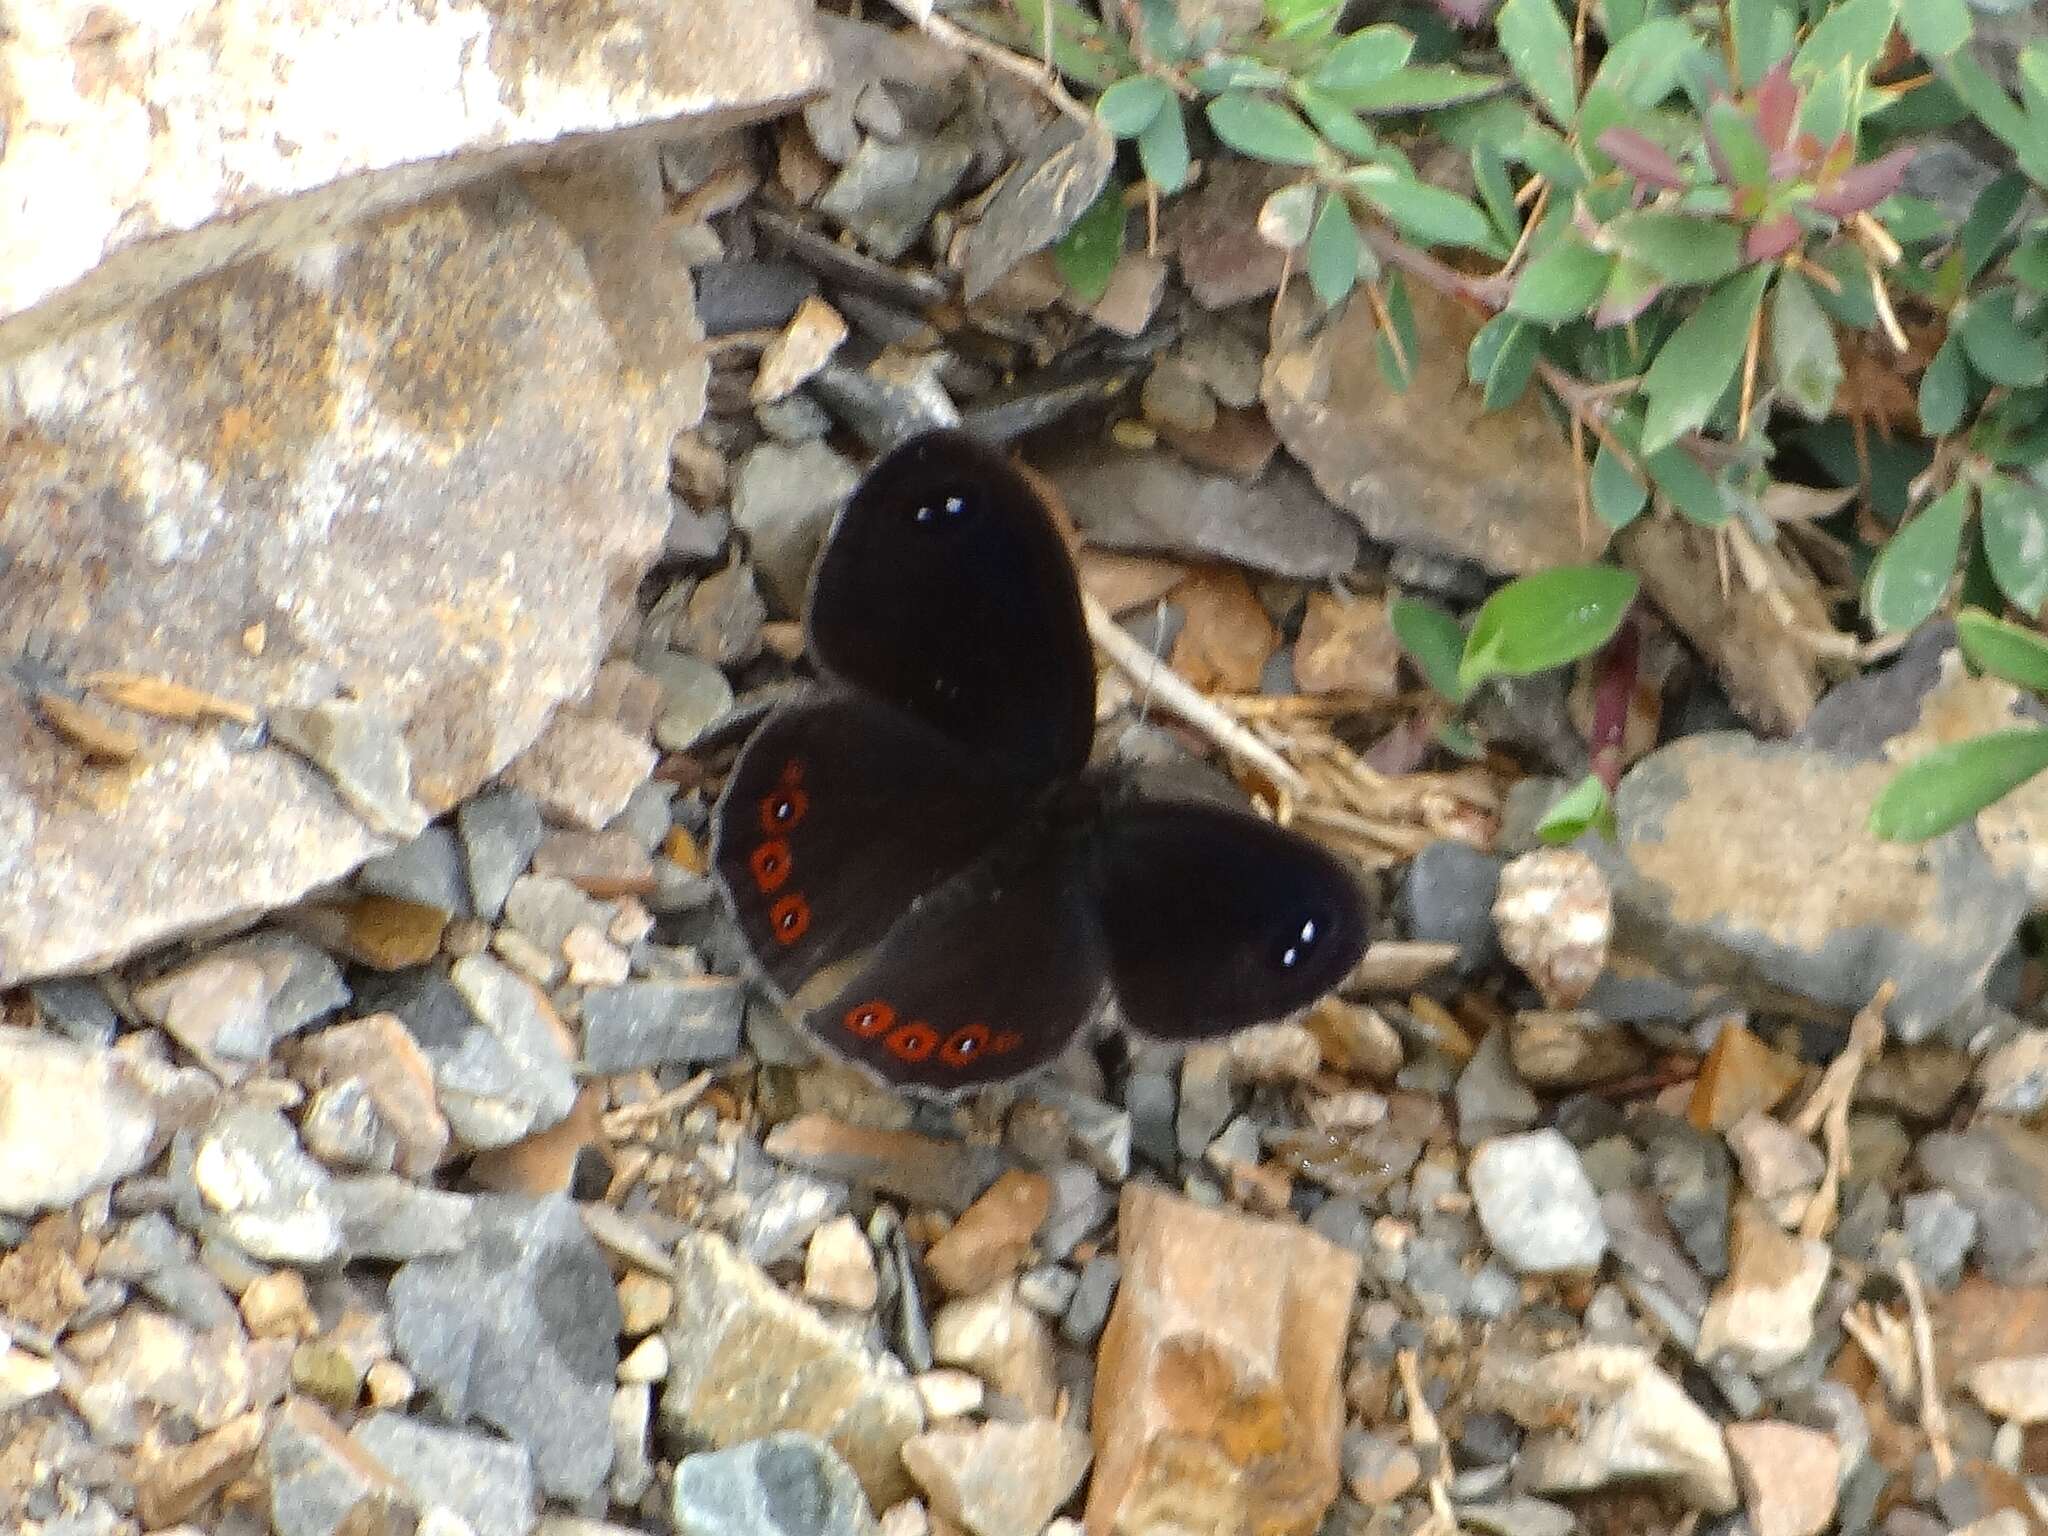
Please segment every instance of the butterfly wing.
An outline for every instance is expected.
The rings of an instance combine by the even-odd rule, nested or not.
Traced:
[[[855,977],[809,1015],[809,1027],[828,1047],[900,1088],[943,1097],[1021,1076],[1057,1058],[1102,1011],[1107,991],[1106,951],[1085,890],[1085,872],[1073,851],[1046,841],[1021,860],[998,855],[991,864],[959,877],[901,919]]]
[[[1003,457],[960,432],[934,432],[911,439],[877,461],[836,521],[813,575],[808,617],[811,651],[830,674],[941,731],[1019,781],[1040,786],[1078,772],[1087,760],[1093,729],[1093,667],[1072,560],[1041,498]]]
[[[1317,844],[1240,810],[1190,802],[1141,802],[1113,808],[1105,822],[1096,873],[1096,894],[1115,992],[1127,1023],[1139,1033],[1176,1041],[1203,1038],[1289,1013],[1329,991],[1353,969],[1366,945],[1368,917],[1364,892],[1342,863]]]
[[[714,815],[712,861],[736,920],[762,972],[786,996],[795,996],[819,974],[879,942],[909,906],[979,857],[1023,812],[1016,792],[989,778],[969,753],[933,728],[876,701],[836,691],[783,706],[769,717],[742,751]]]

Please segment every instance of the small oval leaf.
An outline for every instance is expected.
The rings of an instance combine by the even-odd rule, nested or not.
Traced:
[[[1608,790],[1596,774],[1590,773],[1575,786],[1557,799],[1539,821],[1536,828],[1537,835],[1546,845],[1569,844],[1590,829],[1612,838],[1615,831],[1615,816]]]
[[[2030,618],[2038,618],[2048,598],[2048,492],[2026,479],[2002,474],[1987,475],[1980,490],[1980,510],[1984,550],[1997,584],[2014,606]]]
[[[1389,621],[1398,642],[1413,661],[1432,690],[1455,703],[1463,697],[1458,684],[1458,665],[1465,646],[1465,632],[1456,619],[1443,608],[1424,600],[1402,597],[1394,599],[1389,607]]]
[[[1096,100],[1095,114],[1112,135],[1120,139],[1135,137],[1148,127],[1172,99],[1172,91],[1161,81],[1149,75],[1139,75],[1114,83]]]
[[[1958,642],[1966,657],[1981,670],[2021,687],[2048,695],[2048,639],[2033,630],[1996,617],[1982,609],[1967,608],[1956,618]]]
[[[1936,610],[1955,570],[1968,500],[1967,487],[1958,483],[1896,531],[1873,563],[1865,589],[1865,609],[1880,630],[1893,633],[1917,627]]]
[[[1932,751],[1906,765],[1879,795],[1870,812],[1869,827],[1876,836],[1897,841],[1920,841],[1956,827],[2048,767],[2048,728],[2030,727],[1999,731]]]
[[[1527,675],[1571,662],[1595,651],[1612,636],[1637,593],[1639,579],[1632,573],[1606,564],[1555,568],[1511,581],[1491,596],[1477,614],[1458,671],[1460,686],[1465,691],[1493,675]]]
[[[1224,145],[1254,159],[1282,165],[1308,167],[1316,163],[1320,149],[1320,140],[1290,109],[1270,99],[1242,91],[1228,91],[1210,101],[1205,109],[1211,126]]]

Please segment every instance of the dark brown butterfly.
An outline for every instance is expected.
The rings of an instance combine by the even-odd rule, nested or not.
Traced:
[[[1046,507],[1012,465],[965,435],[933,432],[905,443],[878,461],[835,522],[812,578],[807,637],[825,686],[772,714],[741,753],[715,815],[713,865],[763,975],[828,1049],[901,1088],[940,1096],[1017,1077],[1052,1061],[1113,1002],[1133,1031],[1178,1042],[1206,1038],[1305,1006],[1348,974],[1364,948],[1368,915],[1360,887],[1327,851],[1250,813],[1203,803],[1139,799],[1122,774],[1087,767],[1094,726],[1094,672],[1074,569]]]

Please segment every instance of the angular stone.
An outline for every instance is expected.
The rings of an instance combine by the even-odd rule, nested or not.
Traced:
[[[1386,383],[1376,358],[1377,330],[1372,305],[1352,304],[1308,342],[1270,357],[1262,390],[1269,418],[1285,446],[1307,466],[1323,493],[1377,540],[1472,560],[1507,576],[1597,558],[1605,531],[1582,536],[1577,509],[1577,473],[1541,403],[1532,394],[1506,410],[1486,411],[1466,375],[1465,354],[1478,322],[1454,301],[1418,287],[1412,299],[1421,345],[1410,386],[1399,393]]]
[[[1576,1150],[1557,1130],[1549,1128],[1490,1140],[1476,1148],[1467,1175],[1475,1206],[1490,1243],[1510,1267],[1522,1274],[1581,1272],[1596,1268],[1607,1250],[1607,1232],[1598,1197],[1584,1171]]]
[[[1052,1186],[1043,1175],[1014,1169],[998,1178],[926,1253],[926,1267],[948,1293],[961,1296],[982,1291],[1014,1274],[1029,1254],[1033,1238],[1051,1210]]]
[[[1615,799],[1620,841],[1594,850],[1611,878],[1617,918],[1617,948],[1687,981],[1715,980],[1759,999],[1792,993],[1839,1010],[1860,1009],[1888,977],[1899,985],[1887,1023],[1905,1041],[1922,1039],[1980,989],[2029,903],[2022,881],[1997,874],[1970,828],[1914,845],[1880,840],[1868,831],[1869,806],[1895,771],[1884,761],[1852,762],[1799,746],[1724,731],[1685,737],[1647,756],[1628,773]]]
[[[193,1512],[221,1487],[247,1470],[261,1445],[266,1425],[265,1414],[252,1411],[181,1447],[144,1457],[137,1469],[137,1512],[152,1531],[171,1526]]]
[[[744,986],[730,977],[709,977],[680,981],[641,980],[588,990],[582,1002],[584,1037],[582,1066],[591,1074],[611,1075],[652,1067],[727,1060],[737,1052],[745,1000]]]
[[[1574,1007],[1584,999],[1603,971],[1613,928],[1612,902],[1598,867],[1585,853],[1569,848],[1543,848],[1512,858],[1502,870],[1492,914],[1503,952],[1530,980],[1550,1007]]]
[[[444,1506],[461,1516],[475,1536],[527,1536],[536,1521],[535,1492],[531,1460],[520,1447],[483,1435],[421,1423],[398,1414],[382,1413],[367,1417],[352,1429],[348,1437],[394,1476],[421,1509]]]
[[[735,527],[748,536],[760,581],[774,609],[784,616],[801,615],[811,568],[827,526],[858,480],[853,464],[820,442],[787,447],[764,442],[750,451],[736,469],[732,494],[732,515]]]
[[[265,1439],[262,1456],[268,1486],[271,1526],[278,1536],[402,1536],[413,1529],[415,1515],[408,1490],[380,1463],[343,1433],[331,1418],[308,1398],[294,1397],[275,1415]]]
[[[1755,1536],[1818,1536],[1833,1520],[1842,1458],[1834,1437],[1821,1431],[1778,1421],[1754,1421],[1727,1426],[1726,1437],[1729,1454]]]
[[[437,1103],[432,1063],[395,1014],[377,1013],[317,1032],[300,1043],[292,1057],[297,1078],[314,1092],[349,1081],[362,1083],[379,1125],[394,1138],[397,1170],[409,1178],[423,1178],[438,1165],[447,1148],[450,1128]]]
[[[1782,1102],[1799,1084],[1804,1074],[1798,1062],[1773,1049],[1736,1020],[1724,1023],[1702,1063],[1687,1105],[1687,1119],[1700,1130],[1726,1131],[1748,1116],[1766,1113]]]
[[[863,138],[856,152],[816,204],[817,210],[854,234],[870,253],[882,261],[896,261],[910,248],[963,178],[973,158],[973,147],[962,138],[942,138],[891,144],[873,136]]]
[[[657,758],[653,748],[615,723],[566,710],[558,713],[538,740],[505,771],[504,783],[531,795],[546,815],[586,830],[598,831],[622,810],[633,791],[646,780]]]
[[[1815,1309],[1830,1268],[1831,1251],[1821,1242],[1786,1233],[1754,1206],[1746,1203],[1737,1207],[1732,1230],[1729,1273],[1711,1297],[1700,1331],[1697,1353],[1703,1361],[1726,1351],[1742,1369],[1758,1373],[1771,1371],[1798,1356],[1812,1339]]]
[[[303,1151],[290,1122],[279,1112],[250,1105],[231,1109],[218,1118],[199,1141],[191,1174],[205,1203],[219,1214],[225,1236],[248,1253],[262,1260],[312,1266],[331,1260],[346,1250],[341,1214],[332,1197],[330,1175]]]
[[[683,15],[662,6],[626,7],[607,30],[579,28],[543,6],[512,5],[481,16],[351,0],[317,20],[285,11],[253,13],[231,28],[205,7],[166,16],[145,5],[104,9],[86,33],[67,11],[40,11],[9,36],[0,66],[24,90],[0,164],[0,197],[38,237],[0,241],[0,356],[19,352],[253,254],[290,246],[552,150],[562,138],[659,127],[671,135],[779,110],[823,84],[828,61],[800,6],[713,0]],[[358,110],[366,90],[389,89],[412,110],[382,117]],[[641,46],[618,50],[611,39],[630,30]]]
[[[1343,1412],[1339,1377],[1359,1266],[1356,1257],[1301,1228],[1195,1206],[1150,1185],[1133,1183],[1124,1188],[1118,1225],[1123,1281],[1098,1353],[1092,1425],[1098,1461],[1088,1496],[1088,1528],[1096,1532],[1136,1533],[1164,1523],[1192,1530],[1257,1529],[1279,1534],[1312,1532],[1337,1493]]]
[[[810,1434],[782,1431],[724,1449],[685,1456],[677,1464],[669,1503],[675,1536],[874,1536],[876,1527],[859,1482],[834,1448]]]
[[[860,1310],[872,1308],[878,1299],[879,1281],[872,1249],[859,1224],[850,1216],[839,1216],[821,1225],[812,1235],[806,1249],[804,1268],[804,1294],[818,1301]]]
[[[1665,1483],[1691,1506],[1713,1513],[1727,1513],[1738,1504],[1734,1476],[1719,1426],[1655,1363],[1649,1351],[1631,1346],[1582,1344],[1533,1359],[1493,1349],[1482,1354],[1474,1402],[1506,1412],[1533,1433],[1524,1445],[1519,1471],[1533,1491],[1544,1494],[1581,1492],[1639,1479]],[[1576,1409],[1570,1426],[1557,1427],[1558,1404],[1571,1403]]]
[[[2048,1420],[2048,1354],[1987,1359],[1970,1369],[1965,1381],[1972,1394],[1992,1416],[2029,1426]]]
[[[940,1363],[970,1370],[1029,1414],[1050,1414],[1055,1406],[1058,1391],[1053,1337],[1044,1320],[1020,1299],[1015,1282],[1007,1282],[978,1295],[953,1300],[940,1309],[931,1324],[931,1355]]]
[[[363,720],[384,719],[408,761],[404,798],[426,812],[446,809],[530,743],[555,705],[583,685],[670,516],[666,458],[674,432],[698,409],[703,371],[685,298],[675,301],[669,367],[622,350],[578,241],[515,185],[499,184],[372,225],[347,242],[253,260],[182,287],[132,315],[0,365],[16,447],[0,471],[0,563],[0,650],[55,646],[78,677],[105,669],[168,678],[229,700],[262,700],[275,718],[338,708],[337,679],[346,679]],[[236,732],[134,714],[150,763],[145,777],[81,763],[7,692],[0,709],[0,820],[31,829],[0,851],[0,985],[45,972],[86,970],[173,934],[280,906],[393,845],[325,777],[291,752],[250,749]],[[54,543],[34,488],[61,461],[66,495],[85,518]],[[273,635],[261,649],[220,643],[256,616]],[[76,584],[80,539],[99,549],[91,592]],[[0,181],[29,153],[19,133],[0,152]],[[249,574],[230,592],[217,578],[224,568]]]
[[[1037,1418],[1015,1423],[991,1422],[975,1426],[947,1425],[928,1430],[905,1443],[902,1458],[935,1514],[977,1536],[1039,1536],[1056,1510],[1074,1493],[1092,1458],[1088,1437],[1081,1430],[1051,1419]]]
[[[136,1008],[203,1061],[224,1061],[223,1072],[264,1059],[272,1042],[273,1032],[267,1012],[273,988],[261,967],[249,961],[210,955],[135,988]]]
[[[544,822],[533,797],[515,789],[499,789],[464,802],[457,812],[457,827],[464,849],[467,877],[476,914],[495,922],[516,879],[524,873],[544,837]]]
[[[460,1254],[413,1260],[399,1269],[389,1285],[393,1338],[406,1364],[454,1423],[476,1418],[500,1430],[529,1453],[543,1491],[562,1500],[582,1501],[603,1485],[613,1452],[607,1417],[618,1358],[619,1310],[607,1265],[570,1201],[559,1196],[533,1201],[508,1196],[477,1197],[478,1238]]]
[[[448,825],[430,826],[412,841],[367,862],[355,875],[356,888],[436,910],[450,916],[469,916],[472,911],[462,851],[455,829]]]
[[[894,1359],[877,1353],[780,1289],[768,1275],[715,1235],[693,1231],[684,1238],[676,1254],[676,1316],[667,1329],[671,1366],[660,1409],[675,1431],[722,1450],[784,1430],[800,1430],[826,1441],[850,1465],[874,1507],[888,1507],[911,1491],[899,1457],[903,1443],[923,1426],[915,1385]]]
[[[576,1095],[566,1034],[543,993],[490,956],[472,954],[454,963],[449,979],[463,999],[477,1028],[465,1031],[451,1051],[422,1042],[434,1065],[442,1106],[459,1134],[474,1147],[502,1146],[560,1122],[568,1114]]]
[[[764,1139],[763,1148],[770,1156],[797,1167],[893,1194],[914,1204],[934,1206],[956,1213],[964,1211],[1010,1164],[1009,1157],[996,1148],[940,1141],[911,1132],[872,1130],[814,1112],[780,1124]]]
[[[965,295],[970,302],[980,298],[1021,261],[1062,236],[1099,195],[1115,162],[1115,144],[1096,122],[1080,126],[1062,114],[1053,118],[1021,152],[1017,162],[963,241],[960,253]]]
[[[157,1142],[157,1112],[130,1059],[120,1053],[78,1045],[62,1037],[0,1026],[0,1214],[24,1215],[68,1206],[90,1191],[140,1169]]]

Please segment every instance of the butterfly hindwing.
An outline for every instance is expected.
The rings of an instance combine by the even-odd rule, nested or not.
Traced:
[[[1107,814],[1101,834],[1095,888],[1115,991],[1126,1022],[1138,1032],[1164,1039],[1199,1039],[1290,1013],[1337,985],[1358,961],[1368,936],[1364,893],[1337,858],[1307,839],[1232,808],[1191,802],[1137,802],[1118,805]]]
[[[740,755],[714,816],[713,863],[749,948],[768,979],[787,997],[816,974],[879,941],[910,905],[978,857],[1022,813],[1015,793],[987,779],[971,756],[935,730],[882,704],[849,694],[831,692],[784,706],[769,717]]]
[[[1040,496],[1002,456],[960,432],[938,432],[914,438],[876,462],[834,525],[813,577],[808,614],[810,645],[820,664],[844,682],[922,720],[988,760],[995,771],[1038,786],[1078,772],[1086,761],[1093,731],[1093,665],[1071,558]]]
[[[1106,996],[1106,951],[1083,885],[1085,874],[1074,851],[1045,843],[1018,862],[1004,859],[955,879],[902,919],[838,995],[810,1012],[807,1025],[832,1050],[901,1088],[944,1096],[1021,1076],[1055,1059],[1099,1016]]]

